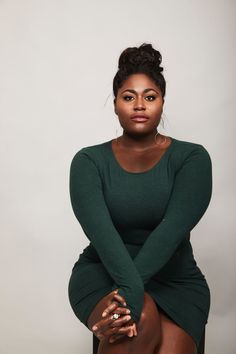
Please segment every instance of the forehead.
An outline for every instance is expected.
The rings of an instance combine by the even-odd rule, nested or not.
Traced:
[[[138,74],[133,74],[128,77],[124,82],[122,86],[122,87],[118,90],[123,91],[126,89],[132,89],[138,92],[142,92],[144,89],[148,88],[152,88],[157,91],[160,92],[160,90],[158,86],[155,83],[148,75],[141,73],[136,73]]]

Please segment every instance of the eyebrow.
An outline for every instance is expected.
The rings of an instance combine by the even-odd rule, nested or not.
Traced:
[[[149,91],[156,91],[154,92],[158,93],[155,89],[151,88],[147,88],[143,90],[143,93],[145,93]],[[127,91],[131,92],[132,93],[137,93],[135,90],[131,89],[127,89],[121,92],[122,93],[123,93]]]

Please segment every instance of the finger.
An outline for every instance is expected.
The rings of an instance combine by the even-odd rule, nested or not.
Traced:
[[[137,336],[137,328],[136,323],[133,324],[134,328],[134,335]]]
[[[137,336],[137,332],[136,325],[134,322],[130,327],[132,330],[133,335],[136,336]]]
[[[98,332],[97,335],[102,335],[102,336],[107,338],[109,339],[111,335],[114,335],[118,333],[119,327],[112,327],[114,328],[109,328],[106,330],[102,332]]]
[[[133,332],[132,326],[125,326],[123,327],[117,328],[117,333],[120,334],[124,334],[128,335],[132,330]]]
[[[112,343],[113,343],[121,338],[123,338],[127,336],[129,337],[133,337],[133,333],[131,328],[129,327],[123,327],[119,329],[118,333],[113,335],[109,338],[109,342]]]
[[[115,310],[118,306],[118,302],[115,301],[113,302],[103,311],[102,316],[103,317],[105,317],[110,313]]]
[[[129,315],[124,315],[119,318],[116,320],[112,317],[113,315],[112,316],[108,316],[104,319],[101,320],[93,325],[92,330],[93,331],[96,333],[99,331],[103,331],[102,332],[108,327],[118,327],[123,325],[127,323],[131,318],[131,316]]]
[[[113,316],[109,316],[97,322],[93,325],[92,329],[94,332],[103,331],[105,330],[107,326],[111,324],[115,320],[111,317]]]
[[[122,315],[130,314],[131,310],[130,312],[130,309],[122,307],[118,307],[115,309],[115,313]]]
[[[122,307],[118,307],[116,308],[106,308],[103,313],[102,316],[102,317],[106,317],[109,314],[111,314],[111,312],[116,312],[114,313],[122,315],[129,314],[130,314],[131,311],[129,309]]]
[[[102,328],[96,332],[96,335],[97,337],[102,336],[102,338],[106,337],[110,337],[111,335],[118,334],[123,334],[129,336],[130,332],[132,332],[132,337],[134,334],[133,324],[132,326],[128,325],[127,327],[126,323],[123,327],[109,327],[106,329]]]
[[[132,324],[131,326],[129,325],[127,326],[126,326],[119,328],[118,333],[124,333],[128,336],[131,337],[136,336],[134,327]]]
[[[134,333],[132,329],[131,329],[128,334],[128,337],[133,337],[134,335]]]
[[[125,337],[127,335],[122,334],[120,335],[115,335],[110,337],[109,342],[112,343],[113,343],[118,340]]]
[[[111,320],[108,316],[106,319],[102,320],[99,321],[94,324],[92,328],[92,331],[96,333],[96,334],[100,331],[104,331],[109,324],[111,323]]]
[[[134,331],[132,326],[129,326],[125,325],[121,327],[113,327],[107,328],[107,329],[103,331],[98,333],[99,334],[101,334],[107,337],[108,336],[114,335],[117,334],[124,334],[128,336],[130,333],[131,332],[134,336]]]
[[[110,293],[109,292],[108,303],[110,303],[115,295],[118,294],[118,289],[115,290]]]
[[[109,329],[102,333],[103,335],[108,336],[114,335],[117,334],[123,334],[128,335],[132,329],[133,331],[132,326],[124,326],[122,327],[114,327]]]
[[[134,329],[136,326],[136,324],[135,323],[130,326],[125,326],[118,328],[116,333],[110,336],[109,341],[110,339],[112,340],[111,343],[116,341],[117,340],[125,336],[132,337],[135,335]],[[109,330],[107,334],[112,333],[111,330],[110,332]],[[121,336],[122,333],[122,337]]]
[[[111,327],[119,327],[125,324],[129,321],[130,321],[131,317],[130,315],[124,315],[126,316],[121,316],[120,318],[116,320],[112,319],[114,321],[111,323]]]
[[[122,296],[117,293],[117,294],[114,295],[114,298],[118,300],[119,302],[125,306],[127,305],[125,300]]]
[[[129,326],[129,329],[127,333],[128,337],[133,337],[134,336],[134,332],[132,327]]]

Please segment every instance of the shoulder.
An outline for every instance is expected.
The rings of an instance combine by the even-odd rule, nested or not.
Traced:
[[[108,144],[110,143],[110,141],[106,141],[104,142],[92,145],[85,146],[79,149],[74,155],[72,159],[72,164],[77,162],[81,160],[86,160],[94,162],[95,165],[99,165],[99,163],[103,161],[104,157],[105,154],[106,156]]]
[[[174,145],[175,145],[173,150],[177,153],[182,154],[186,157],[190,154],[196,152],[204,155],[208,155],[210,158],[210,155],[208,151],[204,145],[200,143],[183,140],[172,138],[173,140]]]
[[[172,138],[173,140],[172,158],[175,162],[176,163],[176,167],[180,167],[184,164],[189,161],[196,161],[196,163],[200,163],[201,164],[205,163],[209,165],[212,163],[210,155],[207,149],[203,144],[196,142],[194,142]]]

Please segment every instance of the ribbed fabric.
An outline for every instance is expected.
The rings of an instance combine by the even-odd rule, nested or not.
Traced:
[[[69,283],[69,300],[76,315],[86,326],[89,315],[99,300],[114,289],[118,288],[120,294],[124,296],[134,321],[139,321],[143,305],[144,291],[148,292],[159,306],[180,326],[192,336],[198,347],[204,327],[207,323],[210,306],[210,292],[206,279],[195,261],[190,240],[190,232],[203,216],[210,202],[212,191],[212,165],[210,156],[206,149],[200,144],[179,140],[171,137],[171,143],[158,163],[145,172],[131,172],[124,169],[117,160],[112,149],[112,140],[99,144],[82,148],[73,157],[70,169],[70,194],[73,211],[90,243],[79,257],[73,268]],[[203,242],[206,235],[202,235]]]

